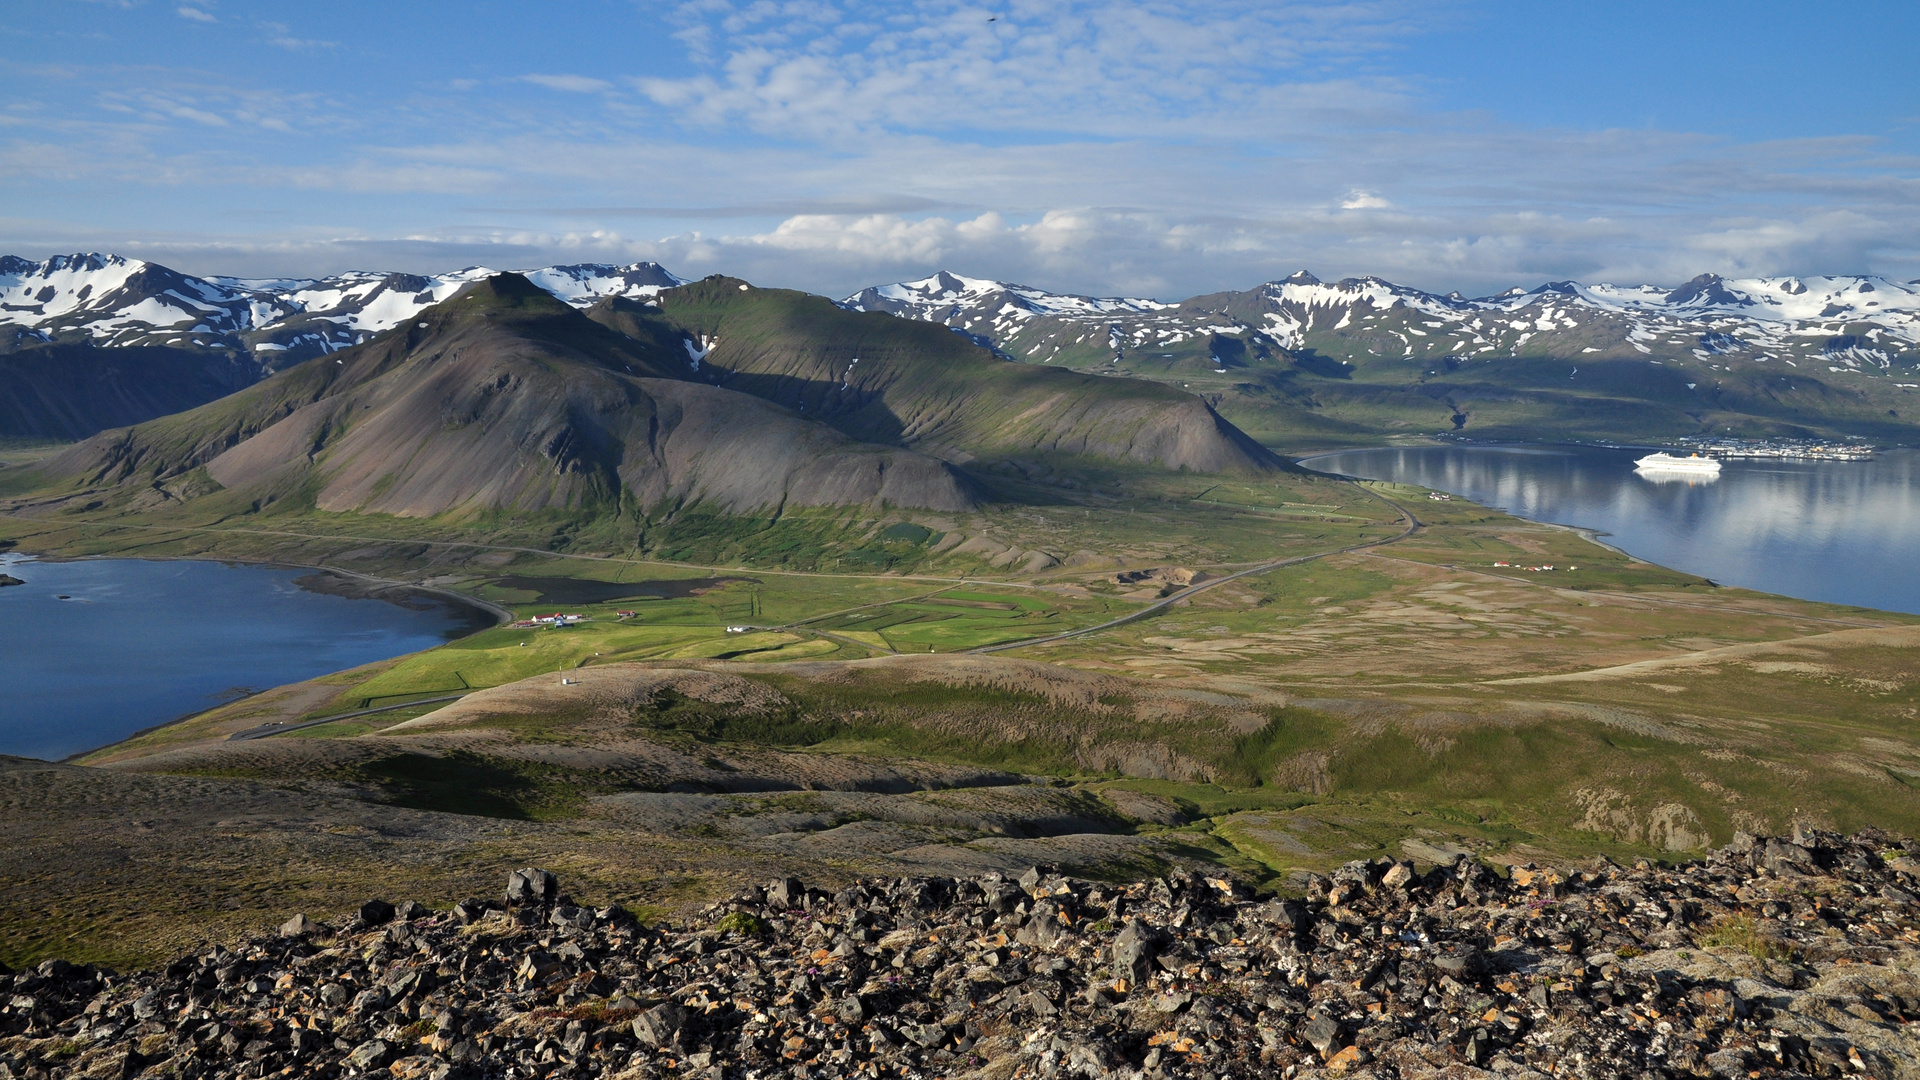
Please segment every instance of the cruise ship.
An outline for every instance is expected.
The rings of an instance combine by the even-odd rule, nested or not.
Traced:
[[[1673,456],[1663,452],[1657,452],[1635,461],[1637,468],[1652,471],[1677,472],[1704,474],[1718,474],[1722,467],[1721,462],[1714,458],[1695,455],[1684,457]]]

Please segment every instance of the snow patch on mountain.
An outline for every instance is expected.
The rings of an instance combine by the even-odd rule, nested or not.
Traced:
[[[1381,338],[1392,338],[1391,355],[1486,359],[1560,349],[1583,356],[1616,348],[1642,354],[1721,356],[1734,354],[1763,363],[1775,350],[1821,350],[1829,340],[1859,341],[1827,353],[1844,365],[1872,366],[1881,358],[1920,344],[1920,286],[1867,275],[1728,279],[1707,273],[1676,287],[1559,281],[1479,298],[1434,294],[1370,276],[1327,283],[1303,271],[1243,293],[1216,294],[1173,304],[1142,298],[1090,298],[943,272],[927,279],[870,287],[842,301],[846,307],[938,322],[979,336],[998,349],[1033,362],[1048,362],[1083,345],[1092,331],[1113,350],[1173,348],[1191,339],[1254,334],[1283,351],[1348,349],[1380,356]]]
[[[114,255],[84,253],[35,262],[11,256],[0,257],[0,327],[16,327],[15,338],[87,340],[101,346],[160,345],[225,350],[253,356],[272,367],[357,344],[456,294],[462,287],[498,272],[480,266],[434,276],[356,271],[319,279],[195,278],[156,264]],[[608,296],[647,297],[685,282],[653,262],[625,265],[571,264],[520,271],[537,285],[573,306],[586,307]]]
[[[841,306],[860,311],[883,310],[900,315],[907,310],[932,312],[945,308],[961,308],[989,312],[994,316],[1023,319],[1038,316],[1096,315],[1120,312],[1135,313],[1167,309],[1173,305],[1137,298],[1100,298],[1053,293],[1023,285],[966,277],[942,271],[930,277],[867,289],[843,300]]]

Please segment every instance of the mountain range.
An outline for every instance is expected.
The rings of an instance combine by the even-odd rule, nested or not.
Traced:
[[[1047,363],[1088,342],[1107,356],[1153,350],[1201,338],[1256,336],[1273,349],[1344,354],[1363,348],[1378,356],[1413,358],[1446,355],[1467,359],[1607,353],[1611,347],[1650,356],[1674,354],[1766,360],[1817,358],[1860,371],[1887,371],[1897,358],[1920,349],[1920,281],[1900,283],[1877,277],[1762,278],[1731,281],[1706,273],[1676,288],[1557,282],[1480,298],[1432,294],[1368,276],[1326,283],[1303,271],[1245,292],[1209,294],[1174,304],[1139,298],[1094,298],[942,272],[926,279],[868,288],[843,300],[845,306],[938,322],[988,338],[1025,360]],[[1617,342],[1595,341],[1600,327],[1617,331]],[[1406,318],[1368,327],[1394,311]],[[1382,336],[1396,338],[1389,350],[1375,347]]]
[[[583,515],[600,525],[698,506],[723,515],[779,514],[788,508],[859,505],[962,512],[978,505],[981,482],[960,468],[990,469],[1010,461],[1023,475],[1058,460],[1205,472],[1258,473],[1286,466],[1195,398],[1149,381],[1109,379],[1006,361],[938,326],[842,309],[823,298],[718,277],[659,291],[647,303],[608,295],[582,312],[520,274],[484,276],[371,340],[293,366],[196,408],[95,435],[14,478],[10,490],[34,493],[40,509],[110,506],[137,513],[191,504],[221,515],[277,508],[470,521],[490,513]]]
[[[1655,438],[1729,429],[1756,435],[1856,435],[1910,441],[1911,394],[1920,382],[1920,284],[1867,276],[1739,279],[1702,275],[1678,287],[1593,285],[1564,281],[1477,298],[1429,293],[1368,276],[1326,284],[1305,271],[1246,291],[1203,295],[1177,303],[1068,295],[942,272],[929,278],[864,289],[843,304],[949,325],[1017,360],[1173,382],[1205,397],[1224,414],[1270,444],[1413,429],[1530,438],[1567,437]]]
[[[216,350],[247,358],[264,373],[365,341],[497,272],[481,266],[432,277],[403,273],[356,272],[314,279],[198,278],[154,263],[87,252],[34,262],[11,256],[0,257],[0,327],[7,328],[5,342],[13,348],[40,343],[84,343],[105,347],[154,346]],[[524,276],[557,297],[582,308],[606,296],[646,297],[685,282],[650,261],[623,266],[588,264],[553,266],[524,272]]]
[[[1298,448],[1406,432],[1458,432],[1492,438],[1664,439],[1701,433],[1911,440],[1912,395],[1920,386],[1920,284],[1869,276],[1727,279],[1705,274],[1675,288],[1558,282],[1478,298],[1430,293],[1368,276],[1326,284],[1304,271],[1242,292],[1215,293],[1172,303],[1144,298],[1078,296],[943,272],[924,279],[871,287],[839,301],[840,308],[944,325],[1010,361],[1169,384],[1188,392],[1263,444]],[[0,438],[72,439],[206,402],[307,359],[362,344],[495,273],[480,266],[437,276],[363,272],[311,279],[199,278],[117,255],[79,254],[38,261],[0,257],[0,412]],[[615,300],[640,307],[687,283],[656,263],[574,264],[523,271],[524,278],[578,310]],[[801,405],[801,382],[828,388],[839,376],[826,356],[876,361],[857,341],[821,337],[816,327],[787,336],[788,356],[812,355],[806,369],[728,368],[729,376]],[[860,437],[884,437],[897,417],[868,426]]]

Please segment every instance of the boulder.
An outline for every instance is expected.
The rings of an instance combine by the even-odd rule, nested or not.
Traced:
[[[669,1002],[644,1011],[634,1019],[631,1026],[634,1035],[643,1045],[656,1048],[671,1044],[686,1026],[687,1012],[682,1006]]]
[[[1159,954],[1167,939],[1164,933],[1148,926],[1140,919],[1130,921],[1114,941],[1111,948],[1114,975],[1133,984],[1145,983],[1152,970],[1152,962]]]
[[[558,881],[554,874],[535,868],[522,868],[511,873],[508,878],[505,896],[506,903],[510,906],[549,903],[558,896]]]
[[[766,902],[769,907],[780,910],[792,910],[804,907],[806,899],[806,888],[798,878],[786,877],[775,881],[766,888]]]
[[[355,1069],[370,1070],[385,1061],[391,1055],[391,1048],[388,1043],[379,1039],[371,1039],[357,1045],[346,1057],[346,1064]]]

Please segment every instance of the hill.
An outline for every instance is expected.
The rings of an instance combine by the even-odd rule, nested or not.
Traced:
[[[1708,433],[1756,436],[1850,436],[1912,443],[1920,367],[1920,287],[1872,277],[1727,279],[1705,274],[1677,288],[1554,283],[1477,299],[1428,293],[1371,277],[1326,284],[1303,272],[1250,290],[1206,295],[1172,305],[1144,299],[1079,297],[949,274],[863,290],[842,302],[851,308],[944,323],[1027,363],[1156,379],[1201,395],[1230,420],[1270,445],[1307,445],[1401,432],[1459,432],[1497,438],[1655,439]]]
[[[1115,378],[1007,362],[964,336],[940,328],[877,314],[846,311],[824,298],[790,290],[758,289],[736,279],[716,277],[661,293],[646,303],[613,297],[588,308],[589,317],[678,360],[684,375],[775,401],[864,441],[905,445],[957,462],[1020,462],[1027,472],[1041,459],[1060,457],[1206,473],[1257,473],[1283,468],[1282,462],[1226,421],[1200,399],[1151,381]]]
[[[358,271],[317,279],[198,278],[155,263],[89,252],[35,261],[0,255],[0,386],[0,440],[69,441],[204,404],[302,361],[363,343],[494,273],[480,266],[436,276]],[[580,307],[608,295],[646,296],[681,282],[654,262],[626,265],[574,264],[527,271],[526,277],[557,297]]]
[[[92,438],[38,467],[27,481],[52,484],[137,509],[201,500],[246,511],[284,500],[295,506],[419,517],[703,503],[727,512],[878,501],[947,511],[973,506],[969,482],[943,462],[905,450],[860,444],[842,433],[745,394],[674,378],[647,350],[591,322],[523,277],[498,274],[419,314],[417,322],[339,354],[310,361],[201,408]]]

